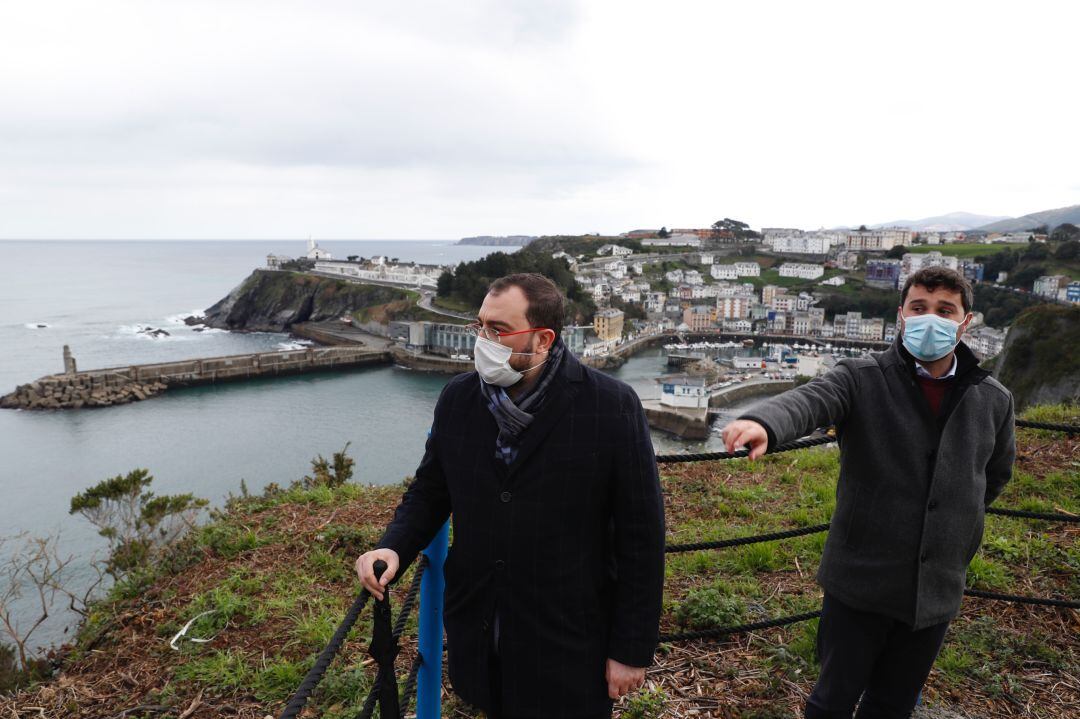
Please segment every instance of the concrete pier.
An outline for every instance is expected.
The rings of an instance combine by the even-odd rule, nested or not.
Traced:
[[[21,385],[13,392],[0,397],[0,408],[25,409],[73,409],[109,406],[146,399],[173,387],[184,387],[270,376],[287,375],[388,363],[391,357],[387,351],[351,346],[312,348],[184,360],[172,362],[124,366],[49,375],[27,384]],[[74,369],[74,359],[69,366],[70,352],[65,352],[65,369]]]

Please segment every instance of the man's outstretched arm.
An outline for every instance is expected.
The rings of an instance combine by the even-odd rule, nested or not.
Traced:
[[[766,449],[804,436],[820,426],[841,423],[850,412],[856,390],[855,370],[842,360],[832,371],[803,385],[757,404],[748,412],[726,426],[722,433],[727,451],[731,452],[743,446],[750,446],[750,459],[755,459],[765,453]]]

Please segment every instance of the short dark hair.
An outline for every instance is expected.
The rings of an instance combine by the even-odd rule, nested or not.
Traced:
[[[535,273],[515,273],[496,279],[488,286],[488,293],[497,295],[511,287],[517,287],[521,289],[528,303],[526,318],[531,326],[553,329],[556,339],[560,338],[565,312],[565,297],[556,284],[543,275]]]
[[[964,312],[971,312],[974,300],[972,284],[960,273],[947,267],[933,266],[919,270],[907,278],[901,293],[901,306],[905,303],[910,287],[917,285],[922,287],[931,293],[942,287],[951,292],[957,292],[961,295]]]

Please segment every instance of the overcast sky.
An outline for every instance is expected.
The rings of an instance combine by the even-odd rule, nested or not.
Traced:
[[[0,238],[452,238],[475,234],[613,233],[639,227],[705,226],[726,215],[764,226],[818,227],[912,219],[955,210],[1011,216],[1080,202],[1076,33],[1080,12],[1073,3],[1050,2],[762,3],[494,0],[360,2],[8,0],[0,4]]]

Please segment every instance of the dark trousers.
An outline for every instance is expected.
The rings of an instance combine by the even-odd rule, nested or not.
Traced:
[[[492,706],[483,710],[489,719],[513,719],[503,713],[501,705],[502,689],[501,668],[498,655],[493,653],[490,658],[490,671]],[[611,719],[611,709],[604,713],[588,715],[565,715],[574,719]],[[536,691],[543,691],[543,687],[536,687]]]
[[[805,713],[807,719],[851,719],[855,706],[859,703],[857,719],[898,718],[910,716],[944,639],[949,622],[914,631],[903,623],[885,616],[852,608],[826,593],[819,625],[817,650],[820,663],[820,676],[807,702]]]

